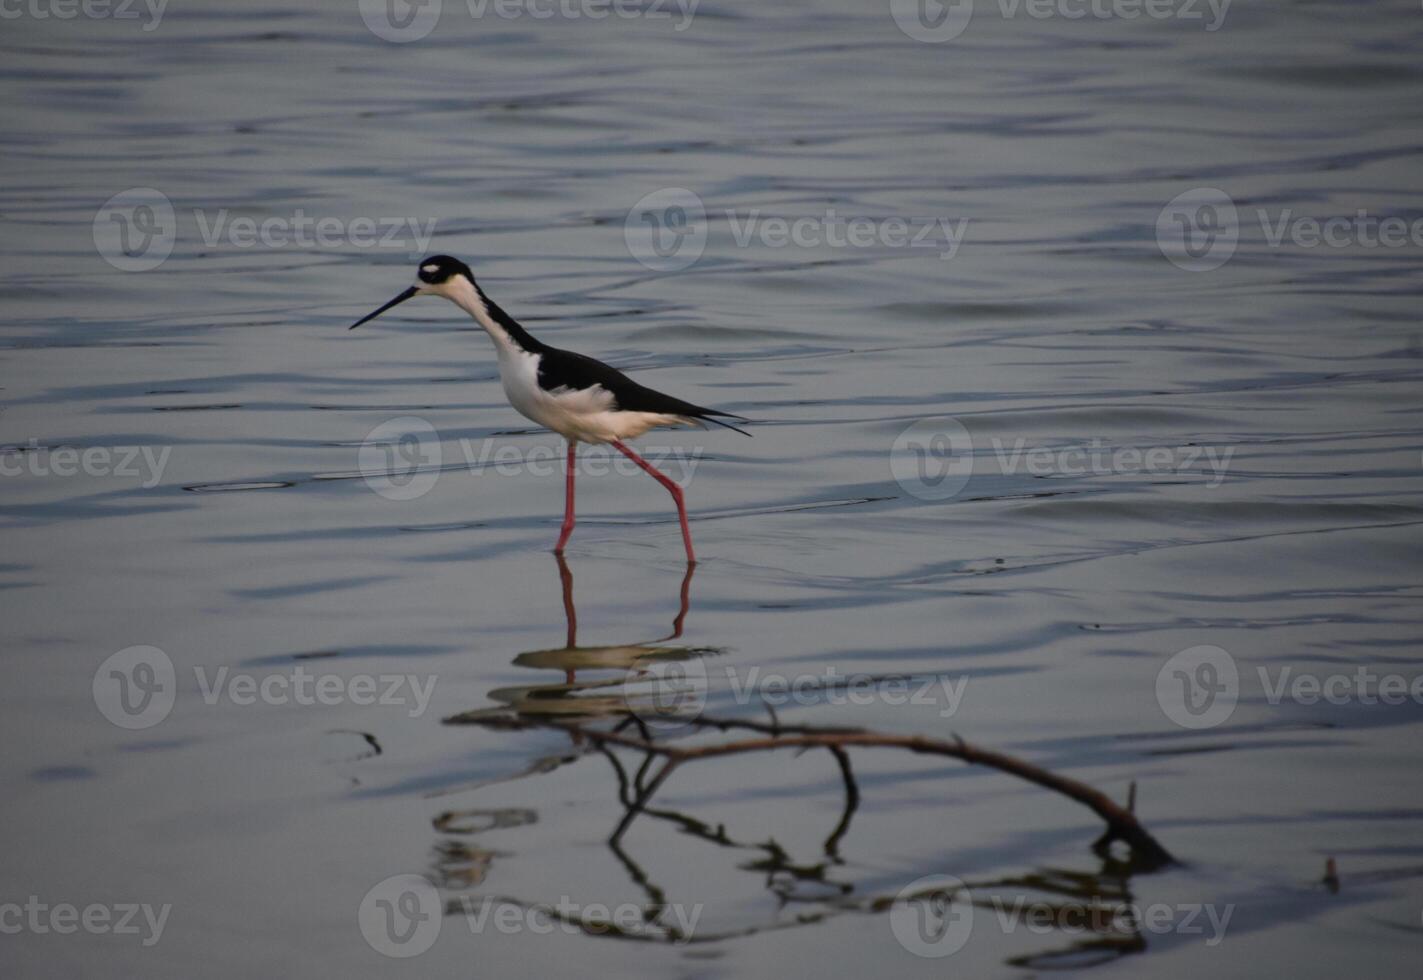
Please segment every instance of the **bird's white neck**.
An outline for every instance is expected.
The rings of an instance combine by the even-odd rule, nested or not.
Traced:
[[[456,276],[446,284],[442,290],[447,297],[472,317],[491,337],[501,352],[514,352],[522,349],[514,337],[491,314],[488,304],[478,289],[467,279],[462,276]]]

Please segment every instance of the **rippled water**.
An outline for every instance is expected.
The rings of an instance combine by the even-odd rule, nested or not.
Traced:
[[[916,41],[883,2],[700,3],[691,19],[476,17],[450,1],[428,37],[392,44],[368,30],[356,1],[299,5],[172,4],[160,20],[5,20],[3,413],[4,793],[0,902],[172,905],[160,938],[25,928],[0,940],[7,975],[542,975],[561,969],[637,976],[1008,975],[1061,966],[1173,977],[1415,973],[1423,911],[1419,699],[1271,693],[1297,677],[1419,676],[1420,365],[1419,242],[1315,244],[1297,219],[1422,218],[1418,5],[1239,2],[1212,19],[1005,17],[985,2],[956,39]],[[1124,798],[1183,864],[1147,874],[1092,853],[1098,822],[1080,806],[1002,774],[892,750],[854,751],[855,801],[830,753],[741,755],[679,769],[617,844],[619,770],[560,732],[444,723],[515,706],[542,716],[618,702],[625,670],[659,663],[704,666],[711,712],[768,721],[765,707],[736,693],[769,677],[874,677],[868,704],[816,693],[774,709],[783,723],[860,725],[994,746]],[[407,284],[429,221],[433,250],[467,258],[490,293],[546,341],[601,356],[651,385],[755,419],[751,441],[728,431],[651,434],[642,444],[693,470],[688,492],[701,562],[689,578],[666,493],[638,473],[585,474],[565,576],[549,552],[562,514],[557,438],[531,428],[505,404],[488,340],[449,305],[425,298],[353,334],[344,327]],[[685,944],[482,927],[448,914],[431,949],[403,966],[363,940],[356,911],[375,884],[400,873],[430,876],[445,900],[695,907],[701,941]],[[972,936],[950,959],[919,958],[896,939],[883,900],[931,873],[959,877],[973,892]],[[159,647],[175,666],[177,703],[156,725],[124,730],[100,713],[106,657],[133,646]],[[1204,187],[1229,195],[1240,229],[1230,261],[1163,255],[1157,219],[1176,196]],[[294,678],[392,677],[395,704],[203,694],[203,684]],[[1175,928],[1097,932],[1013,920],[1014,902],[1079,906],[1169,907]],[[175,210],[170,256],[147,271],[125,271],[114,236],[151,243],[162,212],[100,209],[132,187],[160,191]],[[1225,652],[1183,664],[1184,684],[1240,679],[1234,713],[1194,728],[1167,658],[1203,644]],[[430,426],[417,484],[364,479],[361,447],[400,465],[412,417]],[[864,244],[781,244],[773,218],[832,233],[861,218]],[[705,208],[645,230],[638,201],[675,187]],[[301,216],[339,222],[328,242],[280,239]],[[356,218],[401,228],[392,244],[364,245]],[[1229,918],[1222,935],[1181,921],[1194,904]],[[230,221],[281,221],[254,245]],[[931,247],[885,239],[897,221]]]

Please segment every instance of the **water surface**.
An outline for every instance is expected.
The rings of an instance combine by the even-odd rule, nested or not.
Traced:
[[[1217,31],[1186,20],[1003,17],[983,3],[962,36],[937,45],[908,37],[882,2],[702,3],[684,31],[675,19],[478,18],[451,2],[427,38],[396,45],[369,31],[354,1],[291,5],[173,4],[153,31],[115,20],[7,20],[3,295],[4,477],[3,901],[172,904],[162,938],[23,932],[0,940],[8,975],[545,975],[565,969],[633,976],[1018,975],[1053,967],[1165,977],[1413,973],[1423,901],[1422,706],[1270,697],[1281,675],[1419,674],[1420,248],[1274,244],[1256,217],[1421,217],[1417,4],[1235,3]],[[854,752],[854,811],[829,753],[777,753],[695,763],[668,780],[650,817],[608,846],[623,811],[609,760],[555,731],[501,731],[443,720],[512,704],[558,712],[572,696],[617,698],[624,670],[662,659],[706,665],[712,712],[767,720],[759,702],[738,703],[732,678],[866,675],[963,685],[958,702],[781,705],[780,720],[971,739],[1125,797],[1183,865],[1136,875],[1090,848],[1101,827],[1086,809],[1003,775],[894,751]],[[219,219],[298,216],[436,225],[430,248],[469,260],[489,292],[545,341],[601,356],[649,384],[756,419],[751,440],[726,431],[651,434],[643,445],[695,463],[688,490],[699,557],[676,638],[686,568],[667,494],[638,473],[583,475],[566,579],[549,551],[561,520],[560,444],[506,406],[488,340],[448,304],[422,299],[353,334],[344,327],[409,282],[418,242],[248,245],[209,231]],[[356,911],[372,886],[395,874],[426,874],[444,899],[699,906],[698,943],[472,929],[456,914],[418,960],[386,959],[361,937]],[[1110,937],[1003,927],[993,902],[1083,903],[1232,908],[1222,942],[1182,930]],[[920,959],[897,942],[878,900],[931,873],[962,878],[978,900],[971,939],[949,959]],[[198,679],[385,675],[433,684],[427,705],[205,700]],[[828,213],[874,222],[968,222],[958,248],[781,245],[742,233],[751,217],[824,220]],[[156,646],[175,664],[177,703],[158,725],[126,731],[96,710],[94,672],[117,650]],[[1240,211],[1239,246],[1219,268],[1191,273],[1164,258],[1156,233],[1163,206],[1196,187],[1225,192]],[[146,272],[117,269],[95,247],[95,220],[107,199],[133,187],[159,190],[175,208],[172,255]],[[1239,704],[1215,727],[1182,728],[1157,700],[1157,675],[1176,652],[1218,646],[1239,666]],[[706,210],[701,258],[674,272],[639,263],[624,228],[640,199],[670,187],[694,192]],[[359,450],[377,426],[411,416],[431,426],[441,456],[428,492],[402,501],[372,491]],[[972,474],[944,499],[894,475],[896,438],[924,420],[971,439]],[[133,475],[29,467],[62,447],[146,447]],[[1169,450],[1171,463],[1152,468],[1119,450]],[[579,623],[568,637],[565,583]],[[504,446],[530,465],[497,465]],[[1341,887],[1320,883],[1334,856]]]

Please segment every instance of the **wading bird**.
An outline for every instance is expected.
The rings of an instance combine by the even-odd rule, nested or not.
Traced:
[[[584,355],[551,347],[535,339],[516,321],[485,295],[465,263],[444,255],[427,258],[419,264],[416,283],[351,326],[352,330],[417,295],[439,295],[463,309],[489,334],[496,348],[502,386],[511,405],[524,416],[562,436],[568,441],[565,516],[555,552],[561,555],[574,527],[574,480],[577,443],[610,444],[668,489],[677,507],[688,562],[695,560],[682,488],[626,445],[624,440],[635,438],[658,426],[704,426],[708,422],[751,435],[722,419],[748,420],[730,413],[703,408],[640,385],[612,367]]]

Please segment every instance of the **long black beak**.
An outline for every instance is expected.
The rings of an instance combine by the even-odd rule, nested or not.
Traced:
[[[388,302],[351,325],[350,329],[354,329],[418,294],[419,290],[417,286],[411,286]]]

